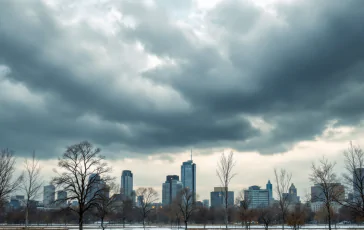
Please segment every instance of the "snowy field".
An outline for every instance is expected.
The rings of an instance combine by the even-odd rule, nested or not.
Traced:
[[[33,228],[55,230],[67,229],[71,230],[78,229],[78,226],[74,225],[54,225],[50,226],[33,226],[29,229]],[[109,225],[105,224],[107,230],[144,230],[142,226],[138,225],[139,226],[125,226],[125,228],[121,225]],[[359,229],[364,229],[364,225],[337,225],[333,225],[331,229],[341,229],[339,230],[347,229],[352,229],[350,230]],[[146,226],[145,230],[178,230],[177,226],[172,228],[170,226]],[[328,225],[305,225],[300,228],[303,229],[328,229]],[[21,229],[21,226],[8,225],[4,226],[5,225],[0,225],[0,229]],[[225,229],[224,225],[207,225],[205,229]],[[101,229],[100,225],[95,224],[93,225],[85,225],[83,229]],[[204,229],[204,226],[200,225],[189,225],[188,228],[191,229]],[[230,225],[228,229],[243,229],[240,225]],[[264,229],[263,225],[253,225],[250,229]],[[275,225],[268,228],[273,230],[277,229],[281,229],[283,227],[280,225]],[[285,229],[293,229],[290,227],[285,225]],[[182,226],[178,229],[184,229]]]

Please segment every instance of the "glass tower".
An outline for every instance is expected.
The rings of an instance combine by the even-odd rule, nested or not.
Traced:
[[[183,185],[184,188],[188,188],[193,194],[193,200],[195,203],[196,199],[196,165],[192,160],[192,156],[191,159],[185,162],[181,165],[181,181]]]
[[[131,171],[129,170],[124,170],[122,171],[121,180],[121,187],[120,192],[123,196],[123,197],[128,199],[133,200],[134,195],[133,192],[133,175]]]
[[[268,190],[269,196],[269,200],[273,200],[273,192],[272,185],[269,179],[268,182],[266,185],[266,190]]]

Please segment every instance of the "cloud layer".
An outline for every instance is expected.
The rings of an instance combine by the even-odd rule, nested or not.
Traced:
[[[167,1],[71,1],[21,2],[5,0],[0,3],[0,145],[14,149],[20,153],[27,154],[35,148],[43,158],[52,158],[60,154],[64,146],[83,140],[90,140],[114,157],[118,157],[133,153],[145,153],[176,152],[187,149],[233,148],[239,151],[256,151],[262,154],[269,154],[285,152],[298,142],[315,139],[330,125],[358,126],[364,114],[364,31],[360,22],[364,21],[364,1],[299,1],[287,3],[275,3],[265,8],[252,2],[235,0],[222,1],[211,8],[199,8],[195,1],[180,1],[175,5]]]

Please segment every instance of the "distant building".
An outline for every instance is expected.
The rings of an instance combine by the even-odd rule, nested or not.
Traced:
[[[215,187],[213,192],[210,193],[211,207],[217,208],[226,206],[225,205],[225,188],[223,187]],[[227,194],[228,198],[228,206],[233,206],[234,204],[234,192],[230,191],[229,190]]]
[[[183,187],[183,186],[182,182],[179,181],[179,177],[176,175],[168,175],[166,178],[166,182],[162,184],[162,203],[164,206],[169,205],[170,205],[177,196],[181,191]]]
[[[183,163],[181,167],[181,181],[183,185],[183,188],[188,188],[193,194],[193,202],[197,201],[196,200],[196,165],[192,160],[192,152],[191,154],[191,160],[184,162]]]
[[[89,193],[88,193],[86,197],[86,201],[88,202],[94,198],[95,196],[99,194],[102,184],[101,178],[99,174],[93,173],[95,174],[91,174],[88,179],[88,184],[90,187]]]
[[[362,200],[361,195],[362,194],[364,194],[364,191],[360,191],[360,190],[364,190],[364,168],[356,168],[354,172],[353,170],[353,187],[352,200],[350,201],[354,201],[357,202]]]
[[[120,194],[122,194],[124,200],[125,199],[129,199],[133,201],[134,204],[135,200],[135,196],[133,190],[133,173],[129,170],[124,170],[122,171],[121,180],[121,185]]]
[[[209,200],[207,199],[205,199],[201,202],[203,202],[203,206],[207,208],[209,208],[210,204],[209,206]]]
[[[67,205],[67,192],[63,190],[61,190],[57,192],[57,202],[56,202],[58,207],[66,207]]]
[[[269,198],[269,200],[273,200],[273,188],[271,183],[269,179],[268,182],[266,185],[266,190],[268,190]]]
[[[311,203],[316,202],[324,202],[326,199],[324,193],[323,188],[321,184],[315,184],[315,185],[311,187]],[[341,200],[345,200],[345,190],[344,186],[339,183],[333,183],[329,185],[333,187],[333,192],[338,196],[337,199]]]
[[[136,206],[138,207],[142,207],[144,203],[144,196],[140,195],[142,196],[137,196],[137,202]]]
[[[311,207],[311,211],[316,213],[317,212],[324,208],[325,208],[325,203],[321,201],[317,201],[315,202],[311,202],[310,207]],[[335,213],[339,213],[339,211],[342,206],[342,205],[336,202],[331,202],[331,207],[332,209]]]
[[[21,208],[25,206],[25,203],[24,196],[20,195],[15,195],[17,196],[12,196],[10,199],[10,201],[8,205],[10,210],[16,210]]]
[[[43,195],[43,204],[45,208],[47,208],[53,206],[54,206],[55,198],[55,186],[53,185],[46,185],[48,186],[44,186]]]
[[[248,190],[244,190],[244,200],[248,201],[249,205],[249,208],[253,209],[260,208],[268,207],[270,205],[270,201],[269,190],[265,189],[260,189],[260,187],[258,186],[250,186]]]
[[[297,196],[297,190],[293,183],[292,183],[289,189],[289,193],[283,193],[283,197],[287,197],[287,201],[292,205],[299,203],[300,203],[300,198],[301,197]]]

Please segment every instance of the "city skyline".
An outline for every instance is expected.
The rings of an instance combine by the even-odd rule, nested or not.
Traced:
[[[292,173],[292,181],[298,189],[298,196],[303,197],[311,187],[308,177],[312,163],[324,155],[329,159],[337,162],[336,169],[338,176],[343,172],[343,153],[351,141],[364,147],[364,114],[363,41],[364,33],[359,22],[364,20],[364,1],[217,0],[180,0],[175,1],[157,0],[129,1],[97,0],[63,1],[59,0],[23,1],[1,0],[0,8],[0,147],[12,149],[19,165],[34,151],[42,169],[41,174],[47,184],[55,174],[53,170],[66,146],[86,140],[101,148],[119,184],[122,170],[129,169],[133,172],[134,187],[154,187],[161,201],[161,187],[166,175],[179,175],[181,164],[189,159],[191,148],[194,154],[193,161],[196,165],[196,188],[198,200],[209,199],[212,188],[221,186],[215,172],[220,153],[234,151],[237,163],[230,189],[236,193],[253,185],[265,186],[268,180],[275,186],[273,168],[283,168]],[[14,175],[19,175],[22,169],[18,166]]]

